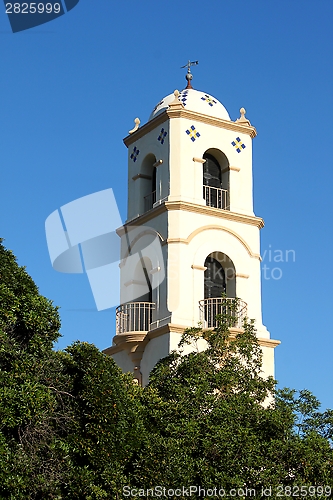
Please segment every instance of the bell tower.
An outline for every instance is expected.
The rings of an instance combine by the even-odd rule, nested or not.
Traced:
[[[256,136],[256,130],[245,116],[245,109],[241,107],[239,119],[232,121],[226,109],[214,96],[191,88],[192,76],[188,65],[187,86],[182,92],[176,91],[162,99],[154,108],[147,123],[140,127],[138,118],[134,128],[123,141],[128,149],[128,217],[124,226],[118,230],[122,246],[120,305],[116,310],[117,329],[112,346],[104,351],[111,356],[124,371],[131,371],[142,385],[148,384],[150,371],[160,359],[176,349],[184,329],[202,324],[203,328],[214,328],[215,316],[230,304],[230,299],[238,297],[239,302],[232,334],[241,331],[243,317],[254,318],[260,345],[263,352],[263,371],[265,376],[274,375],[274,349],[280,342],[272,339],[262,322],[259,231],[264,225],[263,219],[253,213],[252,164],[252,141]]]

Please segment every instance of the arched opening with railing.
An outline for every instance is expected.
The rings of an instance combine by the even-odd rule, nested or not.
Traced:
[[[204,153],[203,158],[205,161],[203,164],[203,197],[206,201],[206,205],[209,206],[226,210],[230,210],[229,189],[229,161],[222,151],[215,149],[209,149]]]
[[[153,319],[153,311],[155,308],[155,303],[153,303],[152,276],[152,264],[149,258],[143,256],[137,263],[133,275],[133,279],[124,285],[131,288],[131,295],[133,300],[121,305],[116,308],[116,334],[132,332],[148,332]]]
[[[204,272],[204,299],[199,301],[200,319],[205,328],[213,328],[217,326],[217,322],[216,317],[222,314],[227,315],[230,320],[230,326],[241,328],[245,316],[247,312],[247,304],[239,298],[236,299],[236,274],[235,267],[231,259],[227,255],[222,252],[213,252],[205,258],[204,267],[206,268]]]
[[[157,170],[155,165],[156,163],[156,157],[150,152],[144,159],[142,163],[140,171],[141,183],[141,202],[142,204],[141,209],[141,213],[146,212],[151,209],[156,201],[156,176]]]

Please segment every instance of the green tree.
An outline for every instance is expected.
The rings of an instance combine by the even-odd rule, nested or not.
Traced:
[[[0,240],[0,423],[0,439],[2,451],[0,459],[0,492],[2,498],[25,499],[29,497],[34,498],[35,492],[39,490],[43,491],[58,481],[62,475],[61,463],[55,458],[57,454],[57,443],[54,428],[65,426],[70,416],[63,403],[64,383],[60,376],[57,382],[54,376],[59,370],[59,359],[52,349],[53,342],[58,338],[60,323],[58,312],[49,300],[40,295],[36,286],[23,267],[18,266],[14,255],[2,245]]]
[[[63,491],[64,498],[87,499],[122,499],[122,487],[128,483],[127,475],[134,455],[141,445],[141,441],[145,433],[145,428],[143,423],[140,399],[141,388],[133,384],[133,379],[131,375],[123,375],[112,359],[101,352],[91,344],[77,342],[66,349],[64,357],[64,372],[69,376],[70,384],[70,391],[73,397],[72,402],[73,419],[70,432],[67,437],[68,452],[72,466],[72,475]]]
[[[157,485],[172,487],[199,485],[206,488],[223,487],[226,492],[225,498],[236,498],[228,493],[231,488],[256,489],[255,498],[261,498],[261,488],[273,487],[272,498],[276,494],[278,485],[283,485],[278,498],[290,498],[293,486],[306,488],[307,496],[322,498],[333,497],[324,490],[309,490],[310,485],[333,487],[333,415],[331,409],[321,414],[318,400],[308,391],[297,393],[291,389],[275,392],[275,380],[261,377],[262,358],[253,323],[245,321],[243,333],[232,337],[229,332],[234,320],[233,314],[219,316],[219,328],[207,331],[197,328],[186,330],[178,350],[159,362],[152,372],[149,385],[143,389],[133,384],[131,375],[124,375],[112,360],[91,344],[76,342],[64,351],[53,351],[53,344],[59,335],[60,322],[58,312],[51,302],[40,295],[36,286],[24,268],[18,266],[14,256],[0,243],[0,499],[23,500],[73,500],[124,499],[123,488],[127,484],[137,488],[151,488]],[[201,338],[207,342],[207,349],[200,353],[196,345]]]
[[[130,377],[123,375],[112,359],[104,355],[95,346],[78,342],[69,347],[64,352],[52,350],[54,341],[59,337],[60,322],[57,308],[48,300],[40,295],[36,286],[23,267],[19,267],[13,254],[0,243],[0,498],[16,500],[27,499],[82,499],[121,498],[122,485],[127,483],[126,474],[133,455],[144,433],[141,416],[139,388],[134,386]]]
[[[253,323],[245,321],[244,332],[231,340],[229,328],[232,318],[222,315],[219,319],[219,327],[212,331],[204,331],[197,327],[186,331],[179,345],[180,349],[159,362],[151,374],[150,382],[143,394],[146,424],[150,430],[150,434],[136,462],[132,476],[135,484],[151,487],[159,483],[174,488],[180,485],[200,485],[207,488],[222,486],[226,492],[233,488],[256,490],[256,498],[261,498],[261,489],[271,486],[276,493],[278,485],[285,487],[333,486],[333,455],[331,443],[333,424],[332,412],[318,413],[319,402],[307,391],[302,391],[297,399],[295,391],[286,390],[275,393],[275,380],[262,378],[261,369],[262,356]],[[200,337],[207,341],[207,349],[199,353],[195,346]],[[193,352],[185,355],[182,349],[187,344],[192,344]],[[288,489],[280,491],[283,497],[290,497]]]

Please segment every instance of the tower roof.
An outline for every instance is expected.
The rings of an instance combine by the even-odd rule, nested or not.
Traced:
[[[204,92],[193,89],[186,88],[180,92],[178,98],[185,108],[195,112],[230,121],[229,115],[225,107],[214,97]],[[149,118],[151,120],[156,116],[160,114],[169,107],[169,104],[174,101],[175,95],[172,93],[165,97],[156,105]]]

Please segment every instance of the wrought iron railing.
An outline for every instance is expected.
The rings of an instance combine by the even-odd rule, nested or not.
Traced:
[[[154,191],[144,197],[144,208],[145,212],[153,208],[153,206],[156,201],[156,191]]]
[[[121,305],[116,308],[116,334],[120,334],[130,332],[136,332],[149,331],[150,324],[152,323],[152,313],[155,308],[155,304],[148,302],[132,302]]]
[[[229,208],[228,195],[228,191],[224,189],[208,186],[203,185],[203,197],[205,200],[207,206],[213,207],[221,209],[225,209],[225,210]]]
[[[223,315],[224,319],[229,327],[243,328],[243,321],[247,315],[247,305],[243,300],[236,298],[220,297],[222,298],[209,298],[199,301],[200,316],[200,320],[204,328],[214,328],[219,325],[217,316]]]

